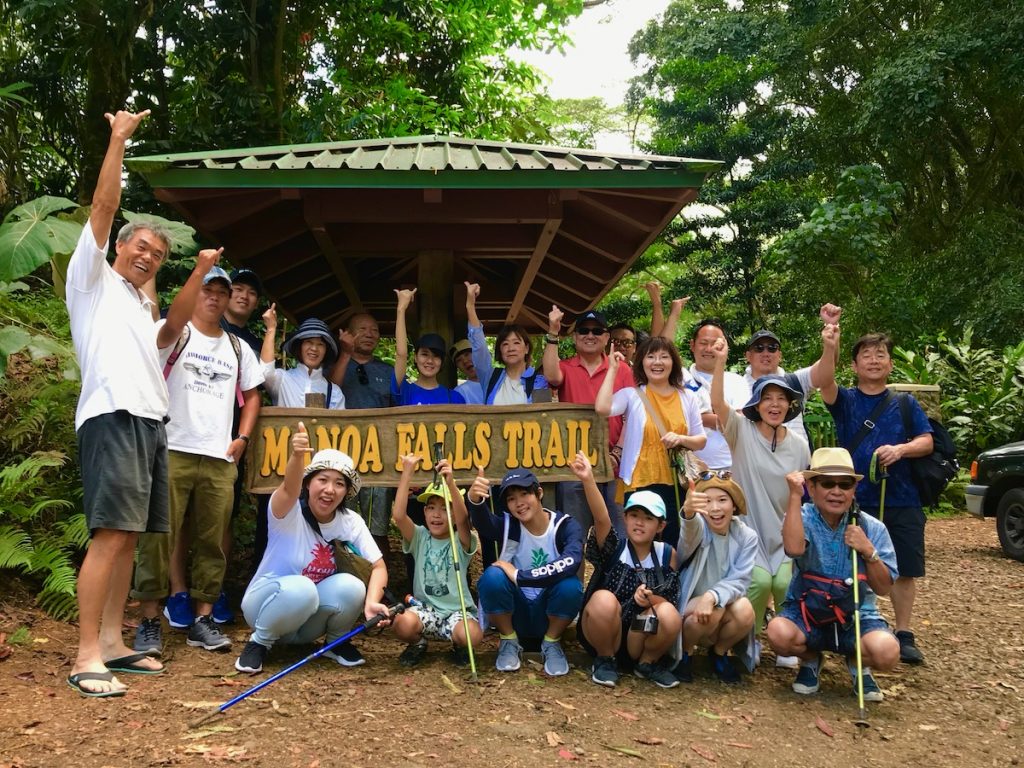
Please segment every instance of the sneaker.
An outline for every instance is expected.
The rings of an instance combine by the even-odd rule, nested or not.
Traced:
[[[235,619],[235,615],[229,606],[228,600],[225,593],[221,592],[217,600],[213,605],[212,612],[212,616],[215,623],[220,624],[227,624],[234,623]]]
[[[521,665],[522,651],[521,647],[516,639],[500,639],[498,651],[495,665],[497,670],[503,672],[510,672],[519,670]]]
[[[544,661],[544,672],[550,676],[562,676],[568,674],[569,670],[569,662],[559,641],[542,641],[541,646],[541,651]]]
[[[248,641],[241,654],[235,662],[234,666],[238,671],[248,673],[258,673],[262,671],[265,658],[270,649],[255,641]]]
[[[229,649],[232,641],[220,631],[210,615],[200,615],[194,621],[188,632],[187,642],[188,646],[200,647],[210,651],[225,650]]]
[[[592,674],[591,678],[594,683],[607,687],[615,687],[619,678],[616,662],[614,657],[608,656],[597,656],[594,661],[592,667]]]
[[[194,615],[190,596],[188,592],[180,592],[167,597],[163,613],[170,626],[177,629],[191,629],[194,622]]]
[[[787,656],[777,655],[775,665],[778,668],[798,669],[800,666],[800,659],[795,656]]]
[[[678,686],[680,682],[675,675],[657,663],[643,662],[638,662],[634,668],[634,673],[637,677],[649,680],[661,688],[668,689]]]
[[[681,683],[692,683],[694,679],[692,669],[692,661],[689,653],[683,653],[671,671],[674,677]]]
[[[817,665],[813,666],[802,663],[792,686],[793,691],[802,695],[810,695],[815,693],[819,690],[820,684],[819,676],[821,666],[823,662],[823,657],[819,654]]]
[[[456,666],[463,667],[469,665],[470,661],[469,651],[467,647],[463,646],[453,646],[449,654],[450,661]]]
[[[159,658],[162,653],[162,630],[160,617],[143,618],[138,627],[133,645],[133,649],[148,656]]]
[[[709,659],[711,663],[713,671],[720,681],[727,684],[737,684],[741,682],[740,674],[736,671],[731,658],[728,654],[718,654],[713,647],[709,649]]]
[[[884,694],[878,685],[869,669],[865,669],[862,677],[863,683],[863,697],[865,702],[876,703],[881,703],[884,699]]]
[[[398,658],[400,665],[407,667],[413,667],[420,663],[426,656],[428,644],[423,638],[417,642],[408,644]]]
[[[915,637],[913,632],[904,630],[895,633],[900,645],[900,662],[914,665],[923,663],[924,659],[923,655],[915,644]]]
[[[329,658],[346,667],[355,667],[365,664],[365,659],[357,648],[348,641],[336,646],[332,650],[324,652],[323,656]]]

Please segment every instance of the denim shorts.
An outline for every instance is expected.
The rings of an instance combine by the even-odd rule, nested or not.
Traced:
[[[830,651],[849,656],[856,652],[855,631],[855,624],[852,618],[845,626],[837,623],[821,626],[811,625],[809,631],[805,623],[798,604],[794,601],[786,601],[777,615],[794,623],[805,636],[808,649],[814,651]],[[886,620],[874,615],[870,617],[863,617],[860,623],[861,637],[875,631],[885,631],[891,633]]]

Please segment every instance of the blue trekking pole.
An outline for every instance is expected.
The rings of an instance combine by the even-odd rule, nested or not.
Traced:
[[[386,618],[390,619],[397,614],[404,612],[406,606],[406,602],[399,602],[389,607],[387,614],[378,614],[335,640],[325,644],[321,648],[295,663],[220,705],[215,711],[210,713],[188,726],[189,729],[197,727],[223,713],[231,707],[268,686],[306,664],[345,642],[360,633],[373,627]]]

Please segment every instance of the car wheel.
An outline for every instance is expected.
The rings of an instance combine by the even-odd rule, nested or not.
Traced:
[[[1002,548],[1006,555],[1014,559],[1024,562],[1024,489],[1016,488],[1008,491],[1000,498],[997,513],[997,531]]]

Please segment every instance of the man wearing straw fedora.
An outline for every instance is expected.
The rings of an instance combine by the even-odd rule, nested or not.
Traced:
[[[792,688],[798,694],[809,695],[818,691],[824,650],[844,654],[857,691],[858,675],[852,660],[862,660],[863,700],[877,702],[884,698],[870,670],[889,671],[899,660],[899,643],[877,610],[876,595],[888,595],[898,574],[892,542],[884,525],[870,516],[859,516],[855,499],[856,483],[864,477],[855,472],[851,455],[843,448],[820,448],[813,454],[809,470],[787,474],[791,494],[783,524],[783,540],[786,553],[794,559],[794,575],[784,604],[767,629],[768,640],[777,654],[799,657],[800,667]],[[805,483],[812,502],[800,505]],[[854,591],[853,582],[858,575],[858,589]],[[859,622],[853,613],[859,608]]]

